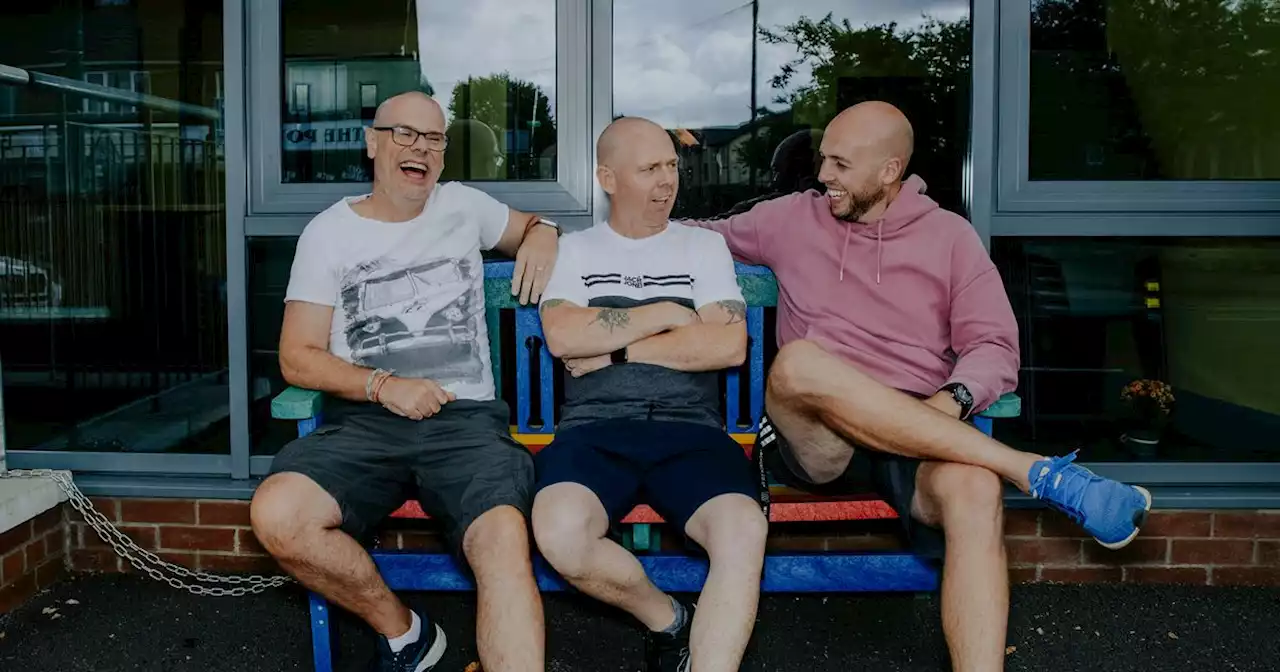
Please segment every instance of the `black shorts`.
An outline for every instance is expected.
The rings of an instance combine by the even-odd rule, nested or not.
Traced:
[[[845,471],[833,481],[820,484],[814,483],[796,459],[786,438],[765,417],[761,422],[762,431],[756,447],[756,466],[763,471],[756,475],[761,478],[769,474],[782,485],[816,495],[834,497],[873,492],[887,503],[898,514],[901,530],[912,552],[920,557],[941,561],[945,551],[945,538],[941,529],[922,523],[912,517],[912,503],[916,490],[916,479],[921,460],[882,452],[867,448],[857,447]]]
[[[342,512],[341,529],[363,543],[370,543],[372,529],[409,499],[417,499],[432,518],[441,521],[455,552],[460,552],[463,535],[472,522],[487,511],[502,505],[512,505],[528,518],[534,481],[533,458],[527,449],[510,437],[508,408],[504,401],[456,400],[445,405],[438,414],[421,421],[402,418],[377,405],[330,402],[326,410],[326,422],[311,433],[288,444],[274,459],[271,473],[296,472],[311,478],[336,500]]]
[[[536,455],[537,490],[562,482],[578,483],[592,491],[602,502],[612,527],[637,504],[648,504],[682,535],[689,518],[704,504],[721,494],[739,493],[756,500],[758,489],[751,463],[740,445],[721,429],[697,423],[619,419],[594,422],[559,432],[551,444]]]

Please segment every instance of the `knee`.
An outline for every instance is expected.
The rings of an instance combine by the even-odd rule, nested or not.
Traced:
[[[712,563],[718,566],[732,565],[758,569],[763,563],[769,525],[767,520],[760,508],[753,500],[736,496],[704,521],[702,530],[692,531],[691,537],[705,539],[704,547]]]
[[[953,464],[938,472],[935,487],[945,525],[952,528],[961,527],[965,532],[972,533],[994,530],[999,531],[1002,525],[1003,497],[1003,488],[1001,480],[995,473],[983,468],[966,465]]]
[[[576,505],[564,498],[540,495],[535,500],[533,511],[533,530],[535,542],[540,553],[563,577],[572,578],[581,573],[585,557],[593,537],[591,530],[591,516],[584,506]]]
[[[479,517],[468,527],[463,537],[462,550],[469,564],[478,572],[491,565],[527,564],[529,543],[526,520],[523,514],[515,507],[503,505],[490,510]]]
[[[283,473],[273,475],[263,482],[255,492],[250,504],[250,521],[253,532],[265,549],[275,557],[288,557],[303,543],[308,533],[313,530],[318,531],[326,527],[317,511],[324,504],[316,502],[307,486],[312,485],[309,480],[299,474]]]
[[[768,377],[768,391],[786,398],[790,398],[813,393],[822,374],[823,360],[828,357],[827,353],[812,341],[802,339],[790,342],[778,350],[771,365]]]

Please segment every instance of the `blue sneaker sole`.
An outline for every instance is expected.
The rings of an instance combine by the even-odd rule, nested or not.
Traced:
[[[1152,498],[1148,490],[1140,486],[1132,486],[1144,496],[1145,500],[1145,508],[1135,516],[1134,522],[1135,530],[1126,538],[1117,542],[1105,542],[1095,537],[1099,544],[1110,550],[1117,550],[1126,546],[1134,539],[1138,536],[1141,527],[1145,524],[1152,505]]]

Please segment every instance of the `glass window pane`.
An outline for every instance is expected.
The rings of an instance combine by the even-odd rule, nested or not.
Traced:
[[[1280,8],[1273,2],[1145,2],[1098,0],[1032,0],[1030,36],[1030,178],[1034,180],[1247,180],[1280,179],[1280,38]]]
[[[824,127],[839,110],[868,99],[886,100],[900,107],[915,126],[916,149],[907,172],[919,174],[929,185],[929,194],[947,208],[964,212],[961,185],[969,131],[971,33],[969,0],[943,0],[926,5],[886,1],[852,4],[838,0],[684,3],[677,0],[616,0],[614,7],[614,114],[647,117],[673,131],[679,142],[682,163],[680,191],[673,217],[714,216],[747,209],[758,200],[821,186],[816,181],[816,153]]]
[[[1022,418],[996,422],[997,438],[1041,454],[1061,454],[1080,447],[1082,459],[1090,461],[1271,461],[1280,459],[1275,440],[1280,428],[1280,350],[1274,346],[1280,329],[1280,239],[1105,239],[995,238],[992,251],[1004,279],[1020,325],[1022,362],[1019,390],[1024,402]],[[1163,390],[1173,396],[1157,400]]]
[[[87,83],[111,89],[104,95],[71,93],[53,83],[20,87],[0,84],[12,104],[0,114],[0,358],[8,448],[15,449],[222,453],[228,450],[227,329],[224,161],[218,85],[222,69],[223,0],[135,3],[54,0],[43,3],[5,3],[0,11],[0,63],[56,77],[67,83]],[[133,95],[144,92],[162,100],[157,104],[141,104]]]
[[[358,4],[342,0],[282,0],[284,79],[283,178],[285,182],[370,182],[372,167],[365,155],[362,127],[371,125],[377,102],[409,90],[424,91],[434,96],[444,109],[450,137],[442,178],[448,180],[554,180],[556,176],[556,51],[555,0],[480,0],[472,4],[445,0],[369,0]],[[310,86],[310,101],[304,116],[290,97],[298,85]]]

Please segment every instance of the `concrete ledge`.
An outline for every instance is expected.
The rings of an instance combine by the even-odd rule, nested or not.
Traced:
[[[0,533],[10,530],[57,506],[69,498],[56,483],[46,478],[9,477],[0,479]],[[70,476],[69,472],[61,472]]]

